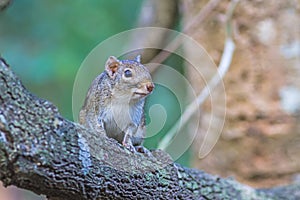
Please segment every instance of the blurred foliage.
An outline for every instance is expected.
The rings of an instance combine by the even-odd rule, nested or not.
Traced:
[[[77,70],[85,57],[98,43],[113,35],[134,27],[141,3],[141,1],[137,0],[128,1],[116,0],[107,1],[91,0],[87,1],[79,0],[50,1],[25,0],[21,1],[14,1],[9,8],[0,14],[0,52],[4,58],[6,58],[15,71],[21,78],[26,87],[39,96],[52,101],[59,109],[62,115],[72,120],[71,97],[73,83]]]

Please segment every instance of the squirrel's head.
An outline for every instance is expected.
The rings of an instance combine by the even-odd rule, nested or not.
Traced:
[[[115,83],[113,90],[113,96],[120,98],[124,98],[128,99],[129,98],[133,100],[138,100],[147,96],[153,91],[154,87],[151,76],[148,70],[145,66],[141,64],[141,58],[139,54],[134,60],[118,60],[116,57],[112,56],[109,57],[105,65],[105,69],[108,74],[109,78]]]

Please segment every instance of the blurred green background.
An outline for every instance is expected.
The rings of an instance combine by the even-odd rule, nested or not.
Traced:
[[[104,1],[94,0],[85,1],[83,0],[66,0],[62,1],[52,0],[45,1],[31,0],[23,0],[21,1],[13,1],[10,7],[5,11],[0,13],[0,52],[20,77],[27,88],[40,97],[47,99],[54,103],[59,109],[63,116],[72,120],[71,96],[74,79],[77,71],[81,63],[88,53],[99,43],[109,37],[120,32],[134,27],[139,10],[142,1],[138,0],[125,1],[119,0]]]

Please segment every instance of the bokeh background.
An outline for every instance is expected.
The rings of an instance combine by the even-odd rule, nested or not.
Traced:
[[[193,144],[176,162],[225,177],[231,176],[243,183],[256,187],[268,187],[290,183],[299,179],[300,167],[299,151],[300,147],[299,117],[300,101],[300,0],[268,1],[254,0],[252,1],[240,1],[233,14],[233,38],[237,47],[229,71],[224,78],[227,100],[227,111],[225,125],[218,143],[209,155],[203,159],[198,158],[199,148],[207,131],[212,103],[208,100],[201,108],[201,123],[192,121],[184,131],[186,139],[189,136],[189,130],[201,125]],[[27,88],[33,93],[54,103],[64,117],[73,120],[72,105],[73,84],[79,67],[90,51],[102,41],[120,32],[145,25],[162,26],[185,32],[202,45],[217,65],[222,55],[226,35],[225,23],[229,6],[232,1],[207,0],[203,1],[193,0],[185,1],[164,0],[167,5],[161,5],[158,0],[133,0],[129,1],[115,0],[91,0],[87,1],[77,0],[50,1],[24,0],[22,1],[13,1],[8,8],[0,13],[0,53],[8,62]],[[145,145],[149,148],[155,148],[172,125],[177,120],[181,113],[178,103],[171,91],[166,88],[158,86],[147,102],[147,108],[156,103],[161,104],[169,114],[164,128],[156,135],[146,140]],[[187,77],[198,94],[205,85],[202,79],[196,76],[193,70],[182,58],[172,55],[163,63],[172,67]],[[44,199],[29,192],[10,187],[0,189],[0,200]],[[186,45],[182,49],[188,57],[199,57],[199,63],[203,63],[203,58]],[[182,95],[190,96],[180,83],[175,83],[182,88]],[[177,10],[176,15],[167,13],[175,6]],[[202,9],[206,9],[209,4],[208,13],[200,15]],[[163,12],[168,20],[160,17],[159,12]],[[203,75],[210,77],[212,72],[208,70]],[[156,36],[159,42],[163,41],[162,36]],[[188,30],[184,28],[193,21]],[[173,21],[165,25],[164,20]],[[147,112],[147,122],[151,121]],[[172,79],[166,73],[165,77]],[[184,143],[184,137],[179,139]]]

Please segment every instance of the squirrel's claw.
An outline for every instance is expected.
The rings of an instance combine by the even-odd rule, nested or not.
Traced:
[[[150,151],[146,148],[142,146],[134,146],[130,143],[124,143],[123,141],[122,145],[127,148],[127,149],[133,153],[141,153],[147,156],[151,156],[152,155]]]
[[[143,146],[135,146],[135,150],[140,153],[147,155],[147,156],[151,156],[152,154],[148,149]]]
[[[132,144],[128,143],[124,143],[123,141],[122,145],[127,148],[127,149],[133,153],[136,153],[137,152],[135,148]]]

